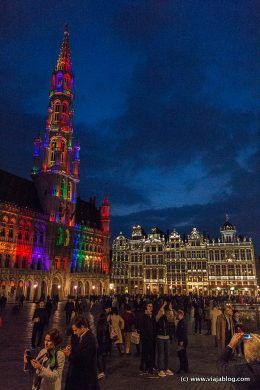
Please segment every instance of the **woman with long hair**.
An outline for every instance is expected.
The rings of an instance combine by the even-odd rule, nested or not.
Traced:
[[[62,341],[61,333],[56,329],[52,329],[46,333],[44,343],[45,347],[41,350],[35,359],[29,358],[27,351],[24,356],[24,363],[31,366],[35,371],[35,378],[33,383],[32,390],[61,390],[62,376],[65,361],[65,357],[64,353],[60,350],[58,350],[58,347]]]

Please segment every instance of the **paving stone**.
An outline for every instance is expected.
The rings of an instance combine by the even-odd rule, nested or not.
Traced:
[[[168,390],[177,389],[184,390],[188,389],[195,390],[230,390],[230,383],[196,382],[191,382],[190,377],[219,376],[216,363],[217,359],[217,351],[214,345],[214,341],[212,336],[200,335],[189,335],[188,355],[190,368],[189,378],[188,382],[181,381],[181,377],[177,376],[162,378],[149,378],[146,376],[139,376],[139,359],[133,355],[128,355],[118,356],[117,349],[113,349],[111,358],[108,358],[106,378],[100,381],[101,390],[142,390],[147,389],[152,390],[163,389]],[[31,388],[32,378],[24,373],[23,368],[23,351],[31,346],[32,318],[35,308],[35,304],[30,303],[26,303],[18,315],[12,314],[12,304],[7,305],[6,309],[2,316],[3,318],[3,325],[0,329],[0,371],[1,375],[0,386],[0,390],[28,390]],[[65,335],[65,319],[64,304],[62,301],[52,316],[50,321],[49,328],[56,327]],[[175,372],[178,368],[178,359],[176,353],[176,347],[173,342],[170,349],[170,368]],[[66,365],[63,380],[63,389],[66,374],[67,364]],[[132,353],[135,354],[135,346],[132,346]]]

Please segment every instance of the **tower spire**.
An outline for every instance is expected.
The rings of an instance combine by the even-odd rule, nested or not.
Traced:
[[[61,70],[71,72],[71,57],[70,53],[69,36],[68,24],[67,23],[64,27],[64,36],[61,47],[57,63],[56,70]]]
[[[73,103],[74,98],[73,87],[74,78],[71,68],[71,63],[68,26],[66,25],[64,29],[64,35],[56,67],[52,74],[51,89],[49,93],[49,105],[44,142],[36,138],[34,148],[34,160],[33,175],[38,188],[40,189],[39,194],[45,194],[41,200],[45,211],[50,217],[50,221],[62,223],[68,226],[74,226],[75,222],[75,210],[77,191],[77,185],[79,181],[79,177],[78,173],[80,161],[79,156],[79,145],[73,143],[73,118],[74,114]],[[43,160],[41,172],[39,170],[39,149],[41,146],[43,150]],[[70,165],[73,164],[73,172]]]

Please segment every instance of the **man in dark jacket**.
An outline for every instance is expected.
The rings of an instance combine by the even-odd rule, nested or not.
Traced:
[[[177,349],[177,353],[179,358],[180,363],[180,367],[178,371],[175,373],[179,373],[182,371],[188,372],[188,362],[186,349],[188,344],[187,330],[187,326],[184,320],[184,313],[182,310],[178,310],[177,313],[178,325],[177,323],[176,333],[177,345],[178,345]]]
[[[66,313],[66,324],[68,325],[70,323],[71,319],[72,313],[75,309],[74,304],[74,302],[69,298],[65,305],[64,310]]]
[[[201,329],[202,331],[202,326],[203,310],[202,306],[200,302],[196,302],[194,305],[194,310],[195,328],[195,334],[197,334],[198,329],[199,331],[200,336],[202,334]]]
[[[89,328],[89,325],[86,319],[79,317],[72,326],[73,332],[79,337],[79,341],[78,345],[75,345],[73,352],[67,347],[64,351],[65,355],[69,357],[69,365],[68,374],[66,380],[66,390],[99,390],[99,385],[97,377],[97,353],[95,337],[92,334]]]
[[[169,324],[166,313],[169,311],[169,306],[167,301],[164,302],[157,314],[155,318],[157,323],[156,341],[157,345],[157,351],[158,355],[157,359],[158,363],[158,373],[159,377],[164,377],[167,375],[173,375],[173,372],[168,368],[169,360],[169,356],[170,334],[170,329]]]
[[[153,373],[153,368],[155,364],[155,348],[156,328],[156,324],[155,319],[153,315],[153,307],[152,303],[146,303],[145,308],[145,312],[142,318],[139,323],[140,340],[142,348],[140,368],[141,374],[146,372]]]
[[[39,347],[41,346],[44,329],[45,327],[48,323],[48,315],[47,311],[44,306],[45,306],[44,302],[40,300],[39,305],[39,306],[35,311],[32,319],[33,323],[32,337],[31,341],[32,347],[34,350],[36,347],[36,340],[38,334],[38,339],[37,346]]]

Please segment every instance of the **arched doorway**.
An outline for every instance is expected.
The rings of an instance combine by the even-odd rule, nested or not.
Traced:
[[[73,296],[77,296],[77,286],[75,281],[71,281],[70,288],[70,295]]]
[[[16,281],[12,280],[10,282],[10,297],[13,298],[14,298],[15,291],[16,289],[15,282]]]
[[[54,277],[52,283],[51,297],[58,296],[59,298],[61,286],[59,279],[56,277]]]
[[[19,296],[23,295],[24,286],[24,282],[21,280],[19,280],[16,291],[16,297],[21,297]]]
[[[78,282],[78,286],[77,290],[78,296],[82,296],[84,293],[83,288],[84,290],[83,285],[81,281]]]
[[[27,281],[26,284],[26,293],[25,297],[26,295],[26,300],[29,301],[31,296],[32,283],[31,281]]]
[[[47,288],[46,281],[43,280],[41,283],[41,296],[44,297],[45,300],[47,293]]]
[[[39,283],[38,281],[34,281],[33,288],[33,300],[35,303],[38,299],[39,291]]]
[[[90,288],[88,280],[85,284],[85,295],[87,295],[87,297],[90,293]]]
[[[6,283],[5,279],[4,281],[3,279],[1,282],[1,296],[2,294],[5,295]]]

